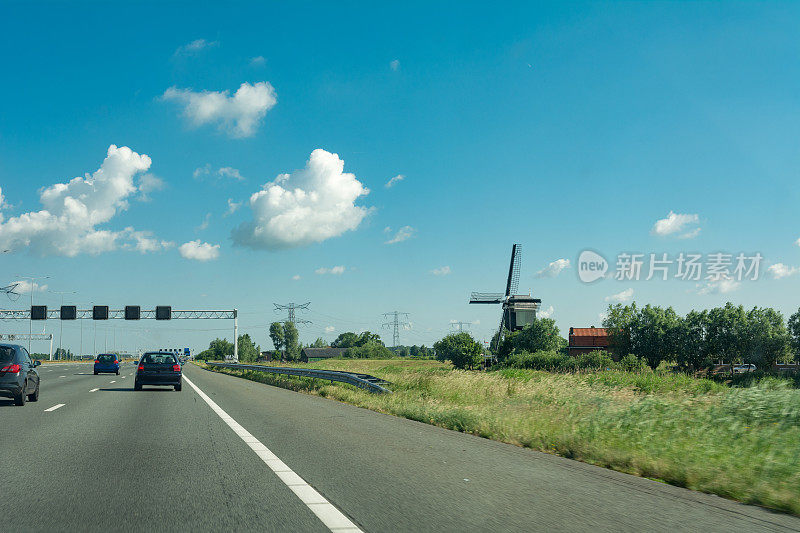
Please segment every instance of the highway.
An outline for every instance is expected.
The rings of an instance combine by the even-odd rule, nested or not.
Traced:
[[[40,401],[16,408],[10,399],[0,398],[0,528],[7,531],[373,531],[800,531],[799,518],[540,453],[365,410],[333,401],[205,371],[190,364],[183,369],[186,382],[181,393],[164,388],[132,391],[134,366],[126,363],[120,376],[91,374],[91,364],[43,364]]]

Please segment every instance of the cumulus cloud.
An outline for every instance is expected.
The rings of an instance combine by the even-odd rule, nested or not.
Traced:
[[[2,191],[2,187],[0,187],[0,210],[1,210],[8,206],[7,205],[4,197]]]
[[[767,268],[767,272],[775,279],[780,279],[794,275],[800,272],[800,268],[796,267],[791,267],[786,265],[782,263],[777,263],[772,265]]]
[[[267,82],[258,82],[254,84],[243,83],[233,96],[229,96],[229,91],[206,91],[200,92],[172,87],[166,90],[162,97],[165,100],[175,101],[184,106],[184,115],[194,127],[215,123],[220,130],[235,138],[249,137],[254,135],[264,116],[277,102],[275,89]]]
[[[326,326],[324,330],[325,332],[325,333],[329,334],[335,331],[336,328],[333,326]]]
[[[719,280],[707,283],[699,287],[697,292],[701,295],[718,294],[723,294],[735,291],[740,287],[741,283],[734,280],[733,278],[727,277]]]
[[[265,57],[263,56],[258,56],[251,58],[250,63],[253,66],[257,66],[259,67],[265,65],[266,61]]]
[[[605,301],[607,302],[624,303],[632,300],[634,293],[634,288],[629,288],[615,294],[605,297]]]
[[[400,66],[400,61],[397,59],[395,59],[390,62],[390,67],[393,71],[397,71],[398,70]]]
[[[202,51],[202,50],[214,47],[218,45],[218,41],[208,41],[204,39],[197,39],[177,48],[173,57],[177,57],[189,55]]]
[[[442,267],[431,270],[431,273],[436,276],[442,276],[449,275],[451,272],[451,268],[448,266],[442,266]]]
[[[551,318],[554,312],[554,310],[553,306],[549,306],[548,309],[540,309],[537,313],[537,317],[540,318]]]
[[[153,192],[162,190],[165,185],[163,180],[152,174],[148,173],[142,175],[139,181],[138,188],[140,193],[139,200],[144,201],[150,201],[150,197],[149,194]]]
[[[201,242],[199,239],[182,244],[178,249],[181,256],[187,259],[204,262],[217,259],[219,256],[220,244],[213,245],[206,242]]]
[[[383,244],[393,244],[405,241],[411,238],[414,234],[416,230],[410,226],[405,226],[400,228],[392,238]]]
[[[121,245],[123,249],[138,251],[143,254],[166,250],[173,247],[175,243],[170,241],[160,240],[154,237],[151,231],[137,231],[131,227],[127,227],[120,233],[126,242]]]
[[[401,174],[398,174],[390,179],[385,185],[386,188],[390,188],[397,183],[404,180],[405,176]]]
[[[211,213],[207,213],[204,218],[202,222],[196,229],[198,231],[203,231],[208,228],[212,214]]]
[[[97,228],[102,224],[109,222],[117,213],[128,208],[129,200],[141,192],[141,181],[136,186],[135,177],[147,171],[151,165],[151,159],[145,154],[139,154],[127,147],[111,145],[99,169],[91,174],[75,178],[66,183],[58,183],[40,190],[40,201],[43,207],[40,211],[28,212],[6,220],[0,213],[0,248],[14,250],[26,249],[31,253],[42,256],[55,255],[72,257],[82,253],[97,254],[121,248],[141,248],[139,244],[143,234],[130,228],[120,231]]]
[[[315,270],[315,274],[320,275],[330,274],[333,275],[339,275],[343,274],[345,270],[345,266],[335,266],[330,268],[322,267]]]
[[[796,245],[800,247],[800,239],[799,237],[795,243]]]
[[[284,249],[318,243],[357,228],[371,209],[354,204],[356,200],[370,192],[353,174],[343,172],[344,162],[338,155],[317,148],[311,154],[305,167],[290,174],[282,174],[250,197],[249,203],[254,219],[245,222],[232,232],[234,243],[256,249]]]
[[[565,269],[570,267],[570,259],[558,259],[552,262],[546,267],[535,274],[535,277],[540,278],[552,278],[556,277]]]
[[[236,181],[245,181],[245,177],[241,175],[240,171],[238,169],[230,167],[221,167],[217,169],[212,168],[211,164],[206,164],[205,166],[196,168],[193,172],[193,177],[198,180],[204,180],[209,178],[213,181],[219,181],[223,179],[230,179]]]
[[[697,236],[700,231],[700,227],[695,227],[699,222],[699,214],[680,214],[670,211],[666,218],[658,220],[656,222],[651,230],[651,234],[658,236],[666,236],[678,234],[677,238],[692,238]]]
[[[292,276],[292,280],[297,281],[301,279],[301,276],[299,274],[295,274],[297,275]]]

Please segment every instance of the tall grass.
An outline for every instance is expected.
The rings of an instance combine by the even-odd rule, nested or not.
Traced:
[[[324,396],[374,410],[572,458],[706,492],[800,514],[800,393],[783,380],[761,381],[750,387],[732,387],[716,381],[669,373],[610,371],[560,373],[514,368],[485,373],[454,370],[448,365],[433,361],[384,360],[323,361],[302,366],[356,371],[376,375],[392,383],[393,394],[375,395],[352,387],[315,380],[301,380],[261,373],[229,372],[256,380]]]

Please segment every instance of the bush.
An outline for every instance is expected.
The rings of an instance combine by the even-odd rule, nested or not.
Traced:
[[[536,352],[518,352],[509,356],[502,366],[509,368],[531,369],[555,372],[575,372],[581,370],[600,370],[614,367],[614,362],[608,353],[600,351],[589,352],[576,357],[556,351],[538,351]]]
[[[646,361],[642,358],[638,357],[633,354],[628,354],[622,358],[616,365],[620,370],[632,372],[641,372],[648,368]]]

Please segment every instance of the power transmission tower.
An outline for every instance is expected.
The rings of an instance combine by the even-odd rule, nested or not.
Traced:
[[[455,321],[451,322],[451,327],[457,328],[459,332],[463,332],[464,330],[464,326],[467,326],[467,330],[471,323],[471,322]]]
[[[400,321],[400,317],[407,318],[409,313],[394,311],[386,313],[382,315],[386,318],[392,317],[391,321],[383,324],[383,327],[389,327],[393,328],[393,347],[398,346],[399,336],[399,331],[400,327],[406,327],[411,325],[407,322]]]
[[[309,302],[302,304],[297,304],[293,303],[285,304],[274,304],[276,311],[282,310],[286,310],[288,315],[286,319],[283,320],[284,323],[290,322],[296,324],[304,325],[311,324],[311,321],[296,318],[295,311],[298,310],[307,310],[311,302]]]

